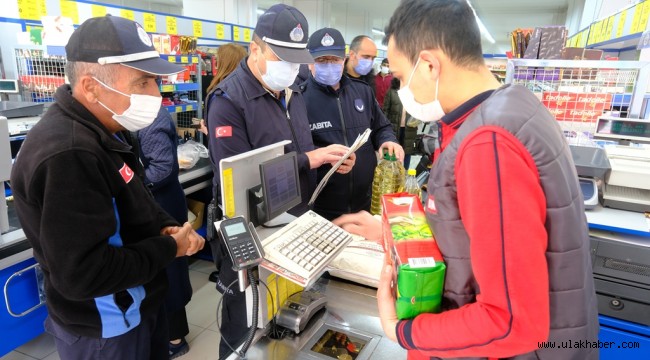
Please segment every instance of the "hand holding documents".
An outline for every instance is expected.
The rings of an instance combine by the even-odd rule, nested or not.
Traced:
[[[349,156],[362,146],[364,144],[365,144],[369,137],[371,132],[371,128],[367,128],[363,133],[359,135],[355,141],[350,147],[349,149],[336,164],[333,165],[331,169],[327,173],[320,182],[312,195],[308,204],[311,207],[320,193],[327,183],[332,174],[336,172],[343,162],[349,158]]]

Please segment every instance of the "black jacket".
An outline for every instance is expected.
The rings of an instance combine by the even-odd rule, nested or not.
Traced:
[[[213,93],[207,96],[207,112],[210,156],[214,171],[214,185],[218,190],[219,173],[218,163],[222,159],[285,140],[293,141],[285,147],[285,153],[297,151],[302,203],[292,209],[292,214],[299,215],[307,210],[307,203],[315,187],[315,173],[310,167],[308,158],[305,153],[314,149],[307,119],[307,114],[301,89],[295,85],[290,86],[292,93],[285,108],[286,97],[283,92],[283,99],[277,99],[263,87],[251,72],[246,62],[249,57],[245,57],[233,72],[220,83]],[[217,135],[217,128],[221,129]]]
[[[38,123],[30,131],[16,159],[11,178],[16,210],[26,236],[33,248],[34,255],[44,271],[48,313],[54,321],[74,334],[97,338],[108,338],[121,335],[137,326],[141,319],[158,311],[166,292],[167,282],[164,269],[175,257],[176,245],[171,236],[160,236],[162,227],[179,224],[158,206],[133,169],[139,169],[138,162],[130,147],[115,137],[85,108],[72,97],[70,87],[65,84],[57,90],[54,103]]]
[[[369,141],[356,151],[356,162],[351,172],[347,174],[334,173],[315,202],[315,211],[328,219],[332,219],[342,214],[364,210],[369,210],[371,200],[372,182],[377,161],[376,151],[386,141],[398,142],[390,124],[379,107],[372,91],[366,83],[343,76],[338,91],[318,83],[311,75],[309,80],[300,86],[304,88],[304,96],[307,107],[312,137],[316,147],[323,147],[333,144],[352,145],[359,134],[369,128],[373,129]],[[317,170],[319,182],[332,166],[324,165]]]

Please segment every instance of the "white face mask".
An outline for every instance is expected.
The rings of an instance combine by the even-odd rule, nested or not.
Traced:
[[[282,60],[274,61],[265,59],[266,65],[266,73],[262,75],[260,70],[256,62],[257,69],[261,76],[264,83],[273,91],[281,91],[288,87],[294,83],[299,71],[300,64],[290,63]],[[261,53],[260,56],[264,57]]]
[[[152,124],[156,118],[161,107],[162,97],[150,96],[151,95],[134,94],[128,95],[117,90],[111,87],[94,77],[93,78],[106,88],[122,95],[130,98],[130,106],[120,115],[119,115],[98,100],[99,104],[109,111],[113,114],[112,118],[129,131],[138,131]]]
[[[412,92],[409,87],[416,69],[420,61],[419,57],[410,76],[406,86],[398,90],[398,95],[407,113],[408,113],[415,118],[425,122],[433,122],[441,119],[445,114],[438,99],[438,80],[436,80],[436,91],[435,100],[425,104],[421,104],[416,101]]]
[[[389,73],[389,67],[387,66],[382,66],[381,69],[381,73],[385,75]]]

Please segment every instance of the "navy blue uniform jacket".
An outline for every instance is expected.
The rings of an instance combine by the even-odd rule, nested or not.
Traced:
[[[305,153],[314,149],[309,127],[304,100],[299,86],[291,86],[291,94],[287,103],[285,93],[279,100],[265,89],[253,75],[246,62],[249,57],[245,57],[240,63],[236,70],[223,80],[212,94],[208,94],[207,107],[210,155],[214,170],[214,185],[217,190],[220,172],[218,166],[221,159],[239,154],[284,140],[292,140],[285,148],[285,152],[297,151],[302,200],[301,204],[292,209],[291,214],[300,215],[307,210],[307,203],[315,187],[315,171],[310,170],[309,161]]]
[[[342,214],[370,209],[373,176],[377,162],[376,151],[386,141],[398,142],[389,122],[381,110],[370,87],[363,81],[351,79],[344,75],[340,82],[340,88],[336,91],[315,81],[312,76],[300,86],[304,88],[303,94],[306,103],[313,142],[316,147],[323,147],[333,144],[352,145],[359,134],[368,128],[372,130],[370,140],[356,151],[356,161],[352,171],[347,174],[334,173],[315,202],[315,211],[329,220]],[[330,170],[331,166],[327,164],[318,168],[318,182]]]

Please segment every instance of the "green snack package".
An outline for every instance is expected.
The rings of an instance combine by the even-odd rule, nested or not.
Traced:
[[[410,319],[422,313],[435,313],[440,312],[442,293],[445,276],[446,267],[443,262],[436,262],[435,267],[416,268],[412,268],[407,263],[398,267],[396,310],[398,319]]]

